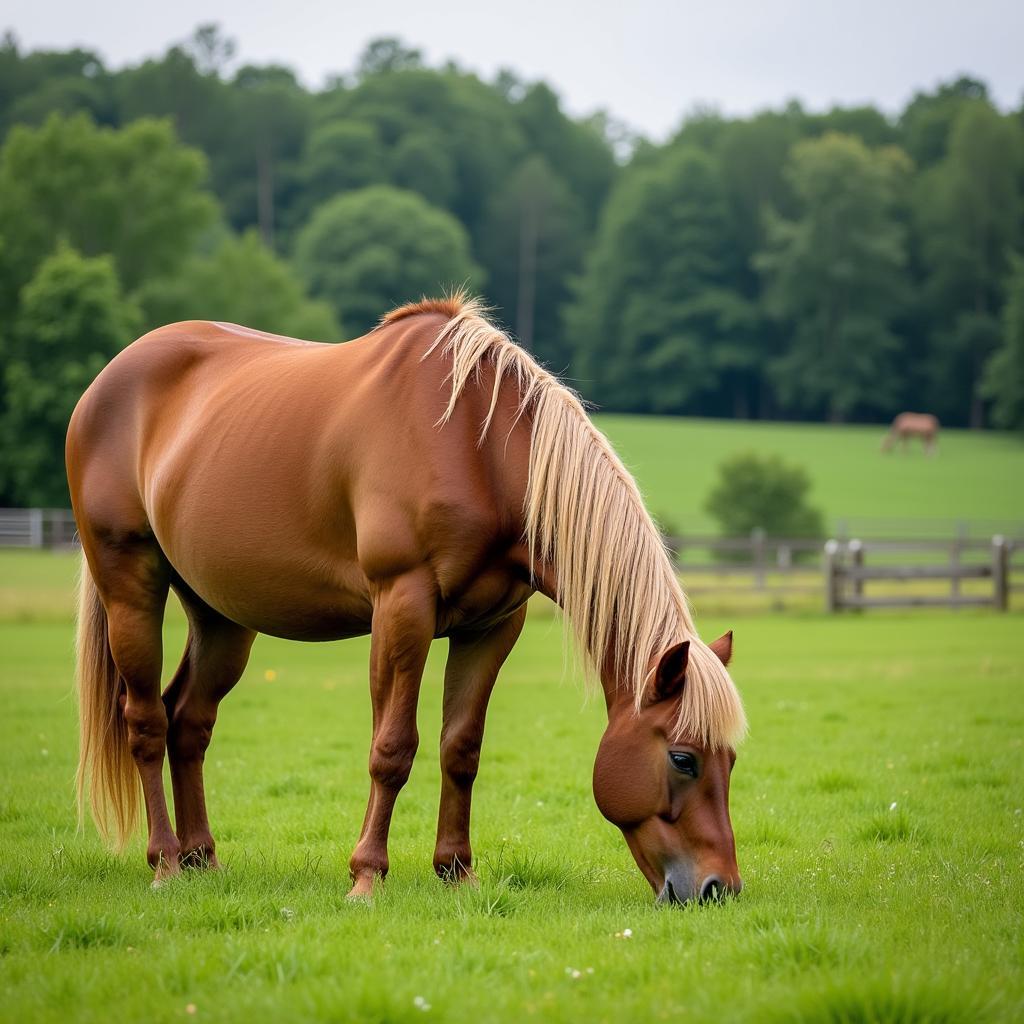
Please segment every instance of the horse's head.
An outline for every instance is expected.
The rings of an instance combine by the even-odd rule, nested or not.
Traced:
[[[681,700],[685,688],[690,644],[685,640],[662,654],[638,709],[632,697],[612,700],[609,709],[609,723],[597,754],[593,782],[596,801],[603,815],[621,829],[633,856],[661,903],[714,898],[741,889],[728,804],[730,775],[736,753],[728,746],[711,748],[691,737],[676,735]],[[731,631],[710,645],[724,667],[731,657],[732,637]]]

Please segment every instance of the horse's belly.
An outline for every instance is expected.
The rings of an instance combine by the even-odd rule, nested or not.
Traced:
[[[194,550],[178,554],[172,550],[166,552],[177,574],[203,601],[229,619],[259,632],[294,640],[332,640],[362,635],[369,632],[373,607],[357,569],[335,566],[330,572],[303,570],[300,560],[290,558],[260,557],[251,550],[232,551],[229,546],[204,555]]]

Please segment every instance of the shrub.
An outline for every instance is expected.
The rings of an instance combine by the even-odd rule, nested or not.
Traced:
[[[719,464],[718,477],[704,508],[718,521],[722,535],[730,537],[748,536],[754,529],[760,529],[771,537],[819,538],[825,533],[822,512],[807,501],[811,481],[804,469],[775,455],[760,455],[751,452],[733,455]]]

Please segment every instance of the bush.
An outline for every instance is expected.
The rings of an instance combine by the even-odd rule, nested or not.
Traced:
[[[807,502],[811,482],[805,470],[775,455],[760,455],[751,452],[730,456],[719,465],[718,478],[704,507],[718,522],[723,535],[730,537],[748,536],[754,529],[761,529],[770,537],[819,538],[824,535],[824,521],[821,511]]]

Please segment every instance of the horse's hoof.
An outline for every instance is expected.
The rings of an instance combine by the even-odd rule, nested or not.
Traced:
[[[215,854],[206,848],[200,847],[181,855],[179,862],[181,868],[200,871],[213,870],[219,870],[221,866]]]
[[[353,902],[369,902],[372,900],[374,884],[374,875],[368,876],[360,876],[355,879],[346,899]]]
[[[479,878],[471,868],[460,867],[456,870],[447,870],[438,872],[438,876],[445,884],[455,888],[464,888],[477,889],[481,886]]]
[[[152,885],[153,888],[160,888],[165,881],[180,874],[180,869],[176,855],[173,859],[167,859],[161,856],[154,869],[154,879]]]

